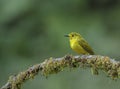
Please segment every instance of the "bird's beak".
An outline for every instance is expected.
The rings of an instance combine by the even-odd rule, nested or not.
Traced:
[[[69,35],[67,34],[65,35],[63,36],[65,37],[69,37]]]

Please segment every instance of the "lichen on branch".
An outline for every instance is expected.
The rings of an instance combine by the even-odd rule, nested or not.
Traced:
[[[97,74],[97,75],[99,74],[99,70],[100,70],[104,71],[107,75],[108,76],[112,78],[112,79],[116,79],[120,78],[120,62],[110,58],[106,56],[94,55],[84,55],[78,56],[66,55],[66,56],[59,58],[52,58],[52,57],[48,59],[47,58],[44,62],[34,65],[26,70],[17,74],[17,75],[10,76],[8,82],[0,89],[20,89],[22,84],[26,81],[36,76],[39,72],[43,75],[47,77],[48,76],[51,74],[54,74],[64,70],[66,67],[71,68],[79,68],[84,67],[91,68],[93,74]]]

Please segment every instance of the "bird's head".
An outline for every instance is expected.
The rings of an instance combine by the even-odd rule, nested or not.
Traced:
[[[65,37],[69,37],[70,40],[74,39],[81,38],[81,35],[80,34],[75,32],[72,32],[66,35],[65,36]]]

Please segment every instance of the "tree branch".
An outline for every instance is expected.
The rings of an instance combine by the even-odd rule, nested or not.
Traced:
[[[92,73],[94,74],[98,74],[98,70],[100,70],[104,71],[107,75],[108,76],[112,78],[112,79],[116,79],[120,78],[120,62],[110,58],[106,56],[94,55],[86,55],[78,56],[66,55],[66,56],[59,58],[51,58],[47,59],[42,63],[34,65],[26,70],[27,71],[20,72],[20,73],[16,75],[10,76],[8,82],[0,89],[20,89],[22,84],[27,80],[31,79],[32,78],[37,75],[39,71],[45,76],[47,77],[48,75],[52,74],[57,73],[64,70],[66,67],[73,68],[83,67],[87,67],[92,69]]]

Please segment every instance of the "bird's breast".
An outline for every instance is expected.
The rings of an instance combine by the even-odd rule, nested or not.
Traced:
[[[86,53],[86,52],[81,46],[78,42],[79,41],[73,40],[71,40],[70,43],[71,48],[76,52],[79,53]]]

